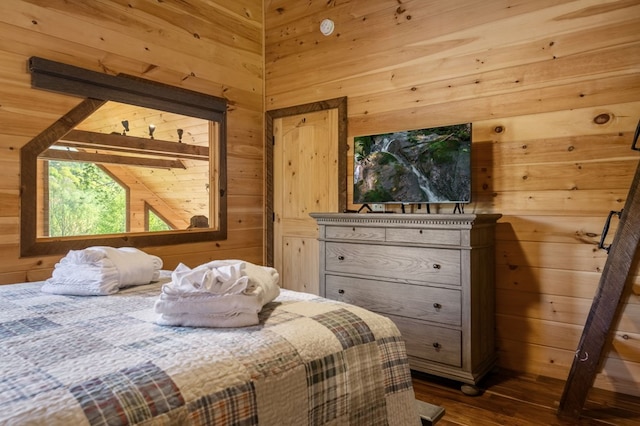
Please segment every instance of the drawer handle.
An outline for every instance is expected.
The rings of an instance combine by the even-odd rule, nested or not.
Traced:
[[[433,267],[435,269],[441,269],[441,265],[439,264],[434,264]]]
[[[423,230],[419,230],[419,233],[422,234],[423,234]]]
[[[434,348],[436,349],[440,349],[442,347],[438,342],[434,342],[433,345]]]
[[[442,305],[438,303],[434,303],[433,306],[436,309],[441,309],[442,307]]]
[[[346,292],[342,289],[339,289],[338,292],[339,294],[343,294]]]
[[[339,261],[343,261],[345,258],[344,256],[340,255],[339,254],[338,259]]]

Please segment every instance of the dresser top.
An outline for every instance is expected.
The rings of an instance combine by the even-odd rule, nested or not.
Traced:
[[[317,220],[318,224],[325,225],[333,224],[338,225],[363,224],[375,226],[412,225],[420,225],[427,226],[431,225],[440,226],[450,226],[463,227],[484,224],[493,224],[503,215],[499,214],[427,214],[405,213],[342,213],[320,212],[314,212],[309,215]]]

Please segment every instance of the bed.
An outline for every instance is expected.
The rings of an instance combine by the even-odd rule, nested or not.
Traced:
[[[276,300],[264,306],[257,326],[224,329],[160,326],[153,322],[153,307],[163,282],[129,288],[108,296],[75,296],[47,294],[40,291],[43,282],[0,286],[0,424],[93,425],[371,425],[419,425],[409,367],[403,342],[397,329],[389,319],[358,307],[307,294],[283,290]]]

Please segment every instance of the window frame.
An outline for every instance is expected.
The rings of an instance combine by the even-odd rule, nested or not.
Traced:
[[[31,87],[84,98],[86,99],[21,148],[20,257],[43,255],[64,254],[70,250],[99,245],[118,247],[127,246],[144,247],[223,240],[227,238],[226,153],[227,103],[225,99],[128,75],[109,75],[37,57],[31,57],[27,64],[32,76]],[[215,229],[198,229],[116,234],[92,236],[57,237],[37,238],[37,157],[98,106],[107,101],[116,101],[200,118],[217,123],[218,132],[217,139],[217,163],[209,168],[209,181],[217,182],[218,191],[217,198],[212,205],[213,212],[217,217],[219,226]]]

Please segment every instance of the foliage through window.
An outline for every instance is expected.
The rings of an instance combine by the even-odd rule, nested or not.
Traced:
[[[158,231],[166,231],[175,229],[171,226],[154,211],[152,209],[148,209],[148,227],[147,231],[153,232]]]
[[[54,161],[49,161],[48,170],[48,206],[49,236],[90,235],[120,233],[126,231],[126,190],[94,163]]]

